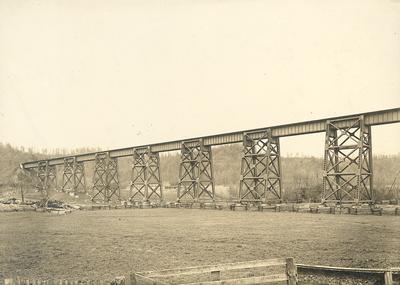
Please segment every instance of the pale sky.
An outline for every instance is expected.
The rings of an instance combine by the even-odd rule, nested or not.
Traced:
[[[64,0],[34,1],[0,0],[0,141],[26,147],[43,148],[74,148],[87,146],[107,148],[117,148],[255,128],[328,117],[400,107],[400,1],[396,0],[340,0],[210,1],[171,0],[167,1],[76,1]],[[373,147],[376,154],[400,154],[400,124],[373,127]],[[323,134],[282,139],[281,154],[296,153],[323,156]]]

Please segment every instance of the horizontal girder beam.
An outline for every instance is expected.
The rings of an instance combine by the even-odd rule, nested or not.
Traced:
[[[335,121],[338,128],[345,128],[351,126],[360,115],[364,115],[365,125],[370,126],[395,123],[400,122],[400,108],[391,109],[378,111],[324,119],[295,123],[262,128],[214,135],[196,138],[144,145],[106,151],[112,158],[132,156],[134,149],[143,149],[144,152],[149,146],[151,152],[163,152],[181,150],[183,140],[187,144],[188,142],[202,140],[204,146],[219,145],[243,142],[243,133],[251,133],[253,139],[259,138],[256,133],[260,131],[260,138],[267,129],[271,129],[273,137],[282,137],[325,132],[327,121]],[[60,165],[64,164],[64,159],[70,157],[76,157],[76,162],[94,161],[96,153],[89,153],[48,159],[49,165]],[[37,168],[39,161],[26,162],[21,164],[21,168],[26,169]]]

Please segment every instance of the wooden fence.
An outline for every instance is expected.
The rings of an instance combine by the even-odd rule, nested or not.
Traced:
[[[294,285],[298,284],[297,270],[293,258],[287,258],[285,259],[276,259],[242,262],[214,265],[193,267],[156,271],[141,272],[135,273],[130,277],[134,285],[167,285],[171,284],[188,285],[239,285],[262,284],[266,284],[270,283],[277,284],[283,284]],[[279,270],[273,273],[269,273],[261,272],[258,277],[251,274],[245,277],[222,279],[221,277],[221,273],[235,270],[250,270],[260,268],[276,267],[280,266]],[[177,281],[171,282],[161,280],[170,277],[178,278],[185,275],[192,275],[188,282],[181,282]],[[203,275],[202,279],[199,275]],[[206,278],[204,278],[205,273]]]
[[[172,284],[185,285],[245,285],[266,283],[296,285],[298,284],[298,270],[301,272],[317,271],[322,272],[330,272],[335,274],[358,275],[381,275],[385,285],[394,285],[393,279],[393,275],[400,274],[400,268],[380,269],[358,268],[352,268],[325,266],[315,265],[295,264],[293,258],[287,258],[285,259],[275,259],[241,262],[213,265],[162,270],[158,271],[137,272],[131,273],[126,279],[124,276],[115,278],[110,282],[105,282],[101,280],[64,280],[24,279],[18,277],[13,279],[4,279],[4,285],[111,285],[168,285]],[[261,272],[258,277],[251,273],[245,277],[229,279],[221,278],[223,272],[243,269],[248,270],[256,268],[270,268],[268,267],[280,266],[276,272],[272,273]],[[184,276],[196,276],[189,282],[165,281],[165,279],[171,278],[178,278]],[[196,274],[208,277],[207,280],[201,280]]]

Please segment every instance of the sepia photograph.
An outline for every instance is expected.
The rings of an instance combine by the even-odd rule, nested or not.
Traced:
[[[0,285],[241,285],[264,284],[308,285],[400,285],[400,0],[0,0]]]

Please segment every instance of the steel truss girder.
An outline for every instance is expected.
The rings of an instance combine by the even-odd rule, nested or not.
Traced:
[[[99,201],[108,202],[116,200],[120,201],[121,199],[119,184],[118,171],[118,162],[117,158],[110,157],[108,151],[103,153],[97,153],[95,157],[95,166],[94,170],[92,191],[91,200],[94,201]]]
[[[279,137],[272,137],[271,129],[263,132],[244,133],[243,138],[243,151],[241,165],[241,173],[239,189],[239,201],[243,203],[252,202],[262,202],[264,203],[270,200],[282,200],[281,170],[280,153],[280,146]]]
[[[70,158],[64,158],[64,166],[62,182],[62,191],[67,192],[71,192],[75,193],[75,194],[79,192],[84,193],[86,192],[86,184],[85,177],[84,162],[77,162],[75,157]]]
[[[375,193],[373,187],[372,147],[371,136],[371,127],[366,125],[363,116],[354,117],[354,122],[351,126],[344,128],[339,128],[340,120],[336,121],[327,121],[326,130],[324,164],[323,185],[322,202],[351,203],[370,203],[375,201]]]
[[[138,202],[147,203],[151,201],[156,203],[160,203],[163,201],[163,197],[162,182],[160,172],[160,166],[159,153],[155,153],[151,152],[149,146],[148,148],[136,149],[133,150],[133,157],[132,172],[130,190],[130,196],[129,200]]]
[[[190,202],[194,203],[201,202],[211,202],[215,201],[215,183],[213,173],[213,166],[211,146],[204,146],[201,140],[183,142],[181,149],[181,159],[179,171],[179,178],[177,196],[177,202]]]
[[[56,166],[50,166],[47,161],[42,161],[38,163],[37,180],[36,188],[40,191],[47,197],[49,196],[49,191],[52,190],[56,190],[57,188],[57,175]]]

